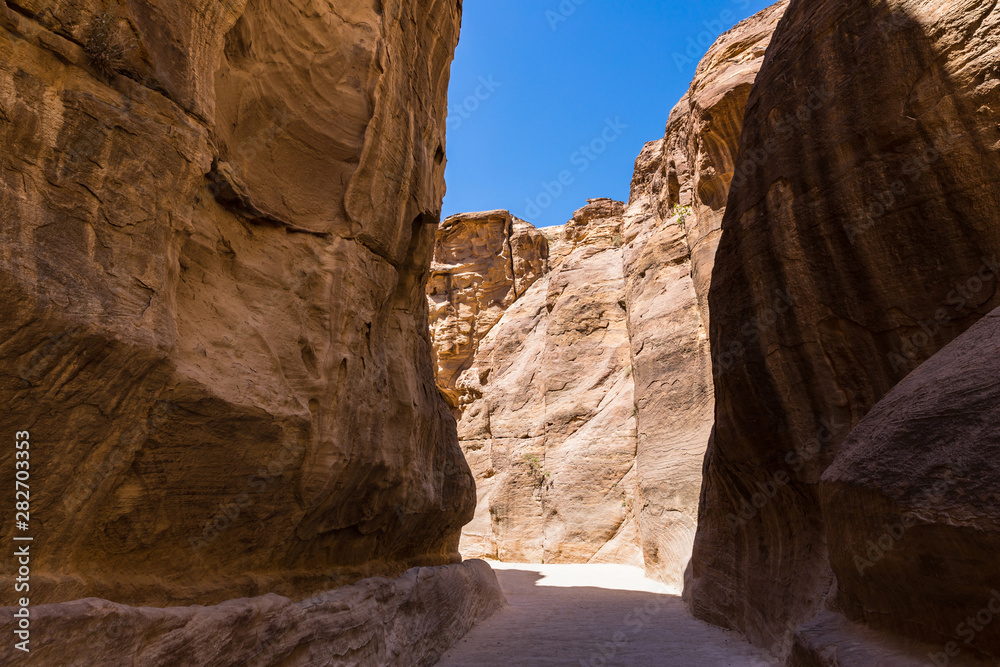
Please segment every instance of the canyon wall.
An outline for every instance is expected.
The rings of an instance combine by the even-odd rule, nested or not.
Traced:
[[[990,365],[972,368],[973,358],[990,354],[990,318],[935,359],[936,354],[998,306],[1000,111],[998,11],[994,3],[970,0],[935,7],[909,0],[810,3],[794,0],[771,7],[719,38],[700,65],[689,92],[671,114],[664,139],[647,144],[637,161],[630,200],[618,214],[609,201],[594,202],[558,231],[542,230],[549,242],[547,273],[491,323],[461,380],[460,437],[480,484],[480,508],[463,538],[463,549],[504,559],[599,559],[603,550],[624,562],[642,562],[649,573],[671,583],[686,578],[685,596],[697,617],[734,629],[793,665],[976,664],[1000,654],[993,618],[995,528],[991,447],[996,440],[988,406]],[[623,506],[617,530],[587,531],[609,523],[598,499],[608,488],[579,482],[575,517],[559,509],[559,475],[542,461],[560,462],[559,419],[547,413],[555,345],[591,347],[553,325],[559,295],[589,286],[603,326],[601,362],[613,359],[615,319],[600,289],[621,290],[634,412],[615,430],[602,421],[609,453],[625,454],[634,437],[634,462],[620,484]],[[583,254],[621,260],[621,277],[580,272],[580,284],[571,282]],[[580,256],[590,220],[613,219],[610,245],[601,240]],[[591,382],[608,409],[622,394]],[[571,520],[589,548],[570,551]],[[595,449],[580,447],[576,459],[587,462]],[[579,404],[587,404],[588,390],[577,386]]]
[[[457,385],[460,377],[470,366],[481,341],[500,319],[506,309],[548,270],[546,238],[531,225],[514,217],[506,210],[452,216],[442,222],[437,232],[433,262],[427,288],[436,380],[439,391],[453,408],[459,407],[460,395]]]
[[[429,298],[439,388],[457,410],[460,440],[476,477],[479,500],[476,516],[463,533],[462,550],[466,556],[549,562],[624,562],[644,566],[650,575],[679,587],[683,582],[695,533],[702,463],[713,421],[712,368],[708,343],[708,288],[746,100],[771,34],[786,5],[781,2],[723,34],[702,61],[690,89],[671,114],[664,139],[648,143],[637,160],[628,205],[605,199],[592,200],[563,227],[540,230],[548,244],[544,261],[539,257],[539,233],[528,225],[512,235],[511,214],[501,211],[454,216],[439,231]],[[510,239],[531,239],[521,250]]]
[[[551,267],[507,308],[478,344],[474,360],[457,382],[460,399],[459,438],[477,479],[479,502],[476,518],[465,529],[462,552],[467,556],[486,556],[511,561],[558,563],[608,561],[642,563],[636,544],[633,510],[635,431],[624,304],[620,238],[623,204],[609,200],[593,200],[556,234],[558,251]],[[513,256],[495,255],[494,266],[533,265],[537,244],[514,245]],[[450,220],[440,230],[435,269],[451,243]],[[549,261],[548,241],[534,228],[524,232],[541,241],[544,260]],[[491,214],[479,214],[480,227],[490,225]],[[483,233],[469,227],[465,232],[474,239]],[[473,312],[476,307],[463,303],[460,312]],[[431,326],[441,332],[447,319]],[[432,289],[431,301],[441,298]]]
[[[684,580],[697,524],[703,460],[714,418],[713,373],[708,341],[709,321],[708,292],[721,221],[731,180],[745,105],[769,40],[787,4],[782,2],[742,22],[717,40],[700,63],[689,91],[671,113],[663,140],[648,144],[637,161],[624,227],[626,292],[637,420],[637,469],[639,524],[647,571],[661,580],[679,584]]]
[[[962,619],[988,606],[997,576],[992,488],[995,468],[978,451],[996,444],[996,425],[972,407],[980,400],[982,377],[969,371],[972,349],[985,357],[987,323],[941,360],[932,356],[1000,304],[996,281],[1000,251],[1000,93],[996,65],[1000,57],[1000,14],[995,3],[976,0],[931,4],[911,0],[792,1],[773,38],[749,99],[709,294],[717,421],[707,456],[689,598],[698,617],[744,632],[753,642],[786,656],[794,645],[794,664],[884,664],[847,656],[858,641],[845,628],[869,628],[912,645],[921,642],[958,664],[980,653],[1000,655],[996,623],[966,635]],[[872,408],[915,368],[930,359],[878,407]]]
[[[76,598],[104,598],[120,605],[212,605],[231,598],[275,594],[296,601],[372,575],[396,577],[411,567],[457,563],[460,527],[474,516],[474,483],[457,441],[454,420],[435,389],[424,292],[444,188],[444,142],[448,73],[460,25],[460,3],[390,0],[341,2],[25,0],[0,6],[0,336],[6,366],[0,378],[5,430],[31,432],[31,604],[70,604],[51,613],[73,619]],[[456,602],[437,611],[442,639],[458,637],[478,616],[460,609]],[[501,600],[494,581],[480,572],[479,608]],[[0,450],[0,469],[13,476],[15,449]],[[7,522],[1,536],[9,543],[16,527]]]

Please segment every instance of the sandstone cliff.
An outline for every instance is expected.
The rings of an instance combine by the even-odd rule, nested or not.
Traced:
[[[714,418],[713,371],[708,345],[709,315],[707,301],[720,224],[730,185],[746,101],[773,31],[787,6],[783,1],[743,22],[717,40],[699,65],[690,90],[671,113],[664,140],[649,143],[638,158],[624,227],[626,291],[638,430],[637,445],[638,518],[647,571],[665,581],[681,584],[689,561],[696,527],[703,460]]]
[[[775,34],[750,95],[710,291],[712,361],[722,370],[716,379],[716,426],[706,461],[690,598],[697,616],[744,632],[752,641],[784,655],[795,641],[798,664],[876,664],[832,658],[851,638],[818,637],[814,619],[832,610],[869,626],[942,647],[954,640],[967,658],[976,649],[998,655],[995,628],[963,637],[958,610],[974,613],[991,598],[985,580],[996,580],[993,513],[984,509],[983,484],[992,478],[965,443],[935,437],[938,427],[916,410],[880,409],[844,444],[849,433],[901,379],[998,305],[996,258],[1000,252],[1000,92],[995,71],[1000,52],[997,3],[972,0],[932,4],[906,0],[840,2],[792,0]],[[900,547],[861,576],[854,561],[903,517],[916,522]],[[900,396],[930,391],[926,378],[950,363],[937,361],[899,388]],[[901,451],[887,420],[903,433],[922,433]],[[968,396],[958,397],[950,420],[979,419],[961,407]],[[984,448],[994,444],[995,425],[984,426],[977,440]],[[946,497],[928,492],[938,480],[947,486]],[[917,404],[943,419],[923,398]]]
[[[454,409],[459,405],[458,379],[471,364],[482,339],[499,320],[507,308],[547,271],[547,244],[544,236],[531,225],[512,216],[505,210],[453,216],[442,222],[437,232],[433,263],[427,290],[429,295],[431,331],[438,389]]]
[[[33,536],[32,605],[92,597],[145,606],[203,603],[272,592],[297,599],[372,575],[397,576],[411,566],[455,563],[460,527],[472,517],[475,489],[446,406],[435,390],[424,291],[444,187],[444,141],[448,72],[460,24],[460,4],[393,0],[341,2],[24,0],[0,6],[0,325],[4,359],[13,361],[0,376],[5,428],[32,434],[32,505],[44,523]],[[14,448],[2,449],[0,469],[14,473]],[[9,522],[1,535],[9,542],[14,528]]]
[[[572,562],[607,559],[644,565],[651,576],[681,586],[695,535],[702,462],[713,422],[712,369],[708,344],[708,287],[747,96],[785,2],[777,4],[720,37],[700,66],[690,90],[671,114],[664,139],[649,143],[637,160],[629,204],[594,199],[563,227],[540,230],[548,242],[547,263],[537,261],[537,244],[512,259],[503,240],[510,214],[497,212],[457,216],[439,232],[430,298],[439,387],[458,409],[460,439],[477,478],[479,504],[475,520],[465,528],[462,550],[468,556]],[[517,265],[525,266],[524,284],[538,280],[527,292],[516,289]],[[538,281],[539,265],[549,272]]]
[[[464,529],[463,552],[468,556],[489,556],[511,561],[580,562],[622,559],[640,564],[632,507],[634,479],[634,423],[620,251],[623,204],[608,200],[593,200],[557,233],[559,251],[553,267],[508,306],[480,342],[470,366],[457,382],[460,409],[459,438],[476,475],[480,501],[475,520]],[[538,243],[514,245],[513,266],[537,267]],[[436,270],[453,239],[445,226],[439,234]],[[464,231],[472,239],[480,237],[492,214],[469,216],[480,223]],[[541,241],[542,259],[548,259],[548,242],[532,227],[521,234]],[[502,254],[493,256],[494,266],[512,266],[511,259]],[[446,317],[431,326],[440,332],[450,321]],[[476,307],[461,303],[462,309],[472,312]],[[431,301],[441,298],[431,291]]]

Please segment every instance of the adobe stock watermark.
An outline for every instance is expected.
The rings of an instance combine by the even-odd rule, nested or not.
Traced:
[[[590,654],[588,659],[579,659],[579,667],[608,667],[623,664],[620,660],[621,653],[625,650],[633,639],[640,638],[642,634],[663,627],[664,619],[660,617],[670,604],[679,604],[677,600],[662,593],[654,599],[635,606],[623,619],[623,627],[618,629],[607,639],[601,642]],[[747,667],[775,667],[773,661],[757,657],[748,658],[749,662],[740,662]]]
[[[910,195],[910,190],[921,176],[928,172],[932,166],[940,160],[943,155],[936,147],[931,146],[922,150],[920,154],[904,162],[902,166],[902,176],[894,181],[884,190],[876,194],[865,203],[862,211],[858,213],[852,221],[844,224],[843,229],[852,245],[856,244],[859,237],[874,227],[880,219],[898,208],[903,199]],[[941,141],[950,141],[959,137],[948,129]]]
[[[591,652],[588,660],[579,660],[580,667],[605,667],[617,664],[615,660],[618,656],[620,651],[628,645],[631,639],[638,636],[651,626],[658,627],[657,618],[666,608],[668,601],[668,596],[660,595],[655,599],[636,606],[624,617],[623,622],[626,628],[615,631],[609,639],[600,643],[598,647]]]
[[[918,353],[932,343],[945,325],[960,317],[968,304],[987,287],[994,286],[1000,273],[1000,259],[994,256],[982,258],[982,265],[974,275],[962,283],[956,284],[946,297],[945,302],[936,310],[933,319],[918,322],[920,330],[911,335],[902,338],[899,349],[889,352],[887,356],[894,371],[898,373],[902,370],[911,370],[917,366]]]
[[[621,121],[620,117],[606,119],[605,124],[600,133],[590,141],[580,146],[578,150],[572,153],[569,158],[570,165],[576,167],[576,173],[583,173],[616,141],[628,130],[629,126]],[[558,199],[575,181],[576,177],[572,169],[564,169],[558,173],[553,181],[544,181],[540,184],[541,189],[536,195],[525,200],[525,219],[536,219]]]
[[[775,327],[780,317],[797,305],[794,297],[790,291],[777,289],[775,293],[775,297],[770,307],[766,309],[758,316],[745,323],[740,329],[739,336],[721,353],[713,356],[712,362],[713,372],[713,377],[717,379],[735,366],[739,359],[745,355],[750,346],[756,346],[760,341],[763,333],[769,329]]]
[[[154,435],[158,432],[169,416],[177,410],[177,406],[169,400],[156,400],[144,423],[133,425],[121,434],[118,445],[101,464],[96,470],[82,472],[72,492],[63,498],[62,503],[66,513],[73,513],[88,500],[106,479],[130,465],[137,451]]]
[[[721,35],[730,29],[741,20],[740,16],[744,16],[750,5],[750,0],[735,0],[731,3],[739,8],[739,13],[731,9],[725,9],[714,19],[702,21],[702,25],[705,29],[693,36],[689,35],[686,41],[686,48],[683,52],[675,51],[672,56],[677,71],[681,72],[686,67],[697,64],[707,51]]]
[[[748,496],[742,496],[738,513],[729,513],[726,518],[731,530],[735,533],[753,519],[778,495],[782,488],[791,483],[791,475],[783,469],[773,472],[764,482],[756,481],[756,492]],[[797,448],[786,453],[784,461],[794,473],[800,472],[806,464],[818,457],[824,446],[830,444],[838,432],[848,426],[833,420],[820,419],[820,428],[814,437],[800,444]]]
[[[569,20],[570,17],[575,14],[579,6],[583,5],[587,0],[561,0],[555,10],[551,9],[545,11],[545,17],[549,24],[552,31],[556,31],[561,24]]]
[[[973,615],[968,617],[956,626],[955,634],[963,638],[965,644],[970,645],[974,642],[977,636],[989,626],[1000,613],[1000,592],[994,588],[991,592],[992,596],[984,606]],[[941,652],[928,654],[932,664],[938,667],[945,667],[950,664],[952,659],[960,655],[963,649],[955,640],[946,644]]]
[[[35,386],[39,381],[61,358],[74,344],[74,339],[85,332],[83,327],[78,325],[72,325],[57,335],[50,335],[46,337],[46,342],[33,353],[31,357],[20,364],[17,375],[23,380]]]
[[[740,153],[740,163],[732,181],[731,188],[739,188],[745,185],[748,179],[756,173],[758,169],[767,164],[775,153],[779,151],[784,143],[795,137],[812,118],[814,113],[824,107],[835,95],[824,88],[811,87],[809,91],[810,95],[795,111],[791,116],[786,116],[777,111],[773,129],[776,136],[771,136],[763,142],[760,148],[750,151]]]
[[[281,449],[267,465],[259,468],[255,475],[248,477],[247,483],[248,490],[219,504],[216,514],[206,520],[200,534],[189,536],[189,542],[195,554],[199,553],[233,525],[244,511],[255,504],[256,500],[251,491],[258,496],[266,491],[271,482],[281,477],[306,452],[303,444],[286,442]]]
[[[915,511],[909,511],[902,514],[896,522],[883,524],[883,531],[877,538],[868,541],[865,556],[855,555],[854,564],[860,576],[864,576],[866,570],[874,566],[899,545],[909,530],[919,522]],[[924,490],[914,502],[917,506],[922,503],[933,504],[942,500],[955,484],[955,480],[938,479],[929,489]],[[962,477],[969,475],[966,469],[959,469],[957,474]]]
[[[477,111],[478,111],[483,103],[490,99],[493,95],[503,84],[494,80],[493,74],[486,77],[480,76],[478,80],[478,84],[470,95],[466,97],[459,102],[449,107],[447,122],[449,129],[456,130]]]

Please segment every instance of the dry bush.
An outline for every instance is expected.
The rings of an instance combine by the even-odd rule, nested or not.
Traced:
[[[94,16],[88,24],[86,35],[85,50],[91,64],[103,77],[110,78],[125,65],[126,44],[118,24],[117,18],[112,14],[105,12]]]

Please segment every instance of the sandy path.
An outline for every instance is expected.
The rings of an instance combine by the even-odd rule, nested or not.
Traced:
[[[770,667],[773,663],[737,635],[694,619],[688,614],[677,592],[646,578],[638,568],[613,565],[528,565],[491,562],[511,606],[475,628],[440,660],[439,667],[590,666],[632,665],[646,667],[672,666],[695,667]]]

